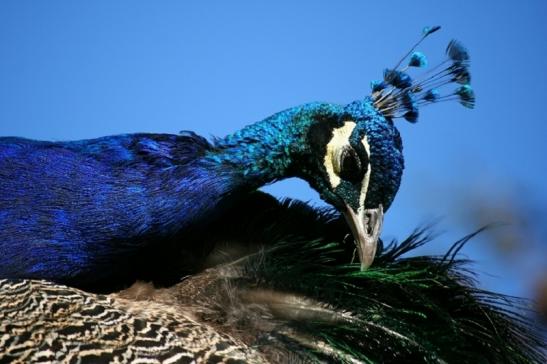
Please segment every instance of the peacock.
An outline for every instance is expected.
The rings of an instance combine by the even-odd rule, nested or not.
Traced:
[[[408,70],[427,66],[427,57],[416,49],[422,40],[439,30],[439,26],[424,28],[419,42],[393,67],[385,70],[382,81],[373,82],[371,95],[344,105],[316,102],[287,109],[225,137],[209,141],[191,132],[183,132],[179,135],[141,133],[110,136],[88,140],[57,142],[31,140],[15,137],[0,137],[0,277],[11,278],[44,279],[82,289],[111,291],[125,287],[138,279],[168,286],[185,274],[196,272],[213,247],[211,243],[200,241],[201,231],[223,224],[219,217],[230,211],[249,193],[266,184],[289,177],[298,177],[308,182],[324,200],[344,215],[355,241],[357,257],[363,270],[369,268],[375,257],[385,211],[390,207],[399,187],[404,166],[401,137],[393,122],[399,117],[413,123],[417,121],[419,106],[457,99],[465,107],[472,108],[476,100],[470,82],[468,50],[455,39],[448,44],[445,60],[420,78],[412,79]],[[454,91],[443,91],[448,84],[458,85]]]
[[[188,276],[170,287],[158,288],[147,282],[137,282],[129,288],[107,295],[91,293],[43,280],[9,279],[0,280],[0,363],[52,362],[85,363],[428,363],[545,363],[545,343],[529,316],[530,312],[525,301],[486,291],[475,286],[468,261],[457,256],[458,252],[476,233],[457,241],[446,254],[438,256],[409,256],[415,249],[431,240],[431,228],[426,227],[416,230],[400,243],[380,244],[374,266],[362,271],[358,262],[351,263],[355,248],[352,242],[340,238],[351,231],[341,215],[330,208],[314,208],[302,202],[290,200],[280,201],[262,192],[252,192],[236,203],[237,213],[227,211],[222,217],[224,223],[203,231],[204,237],[215,244],[199,273]]]
[[[449,42],[446,59],[417,82],[408,75],[408,68],[426,66],[427,58],[415,48],[439,27],[425,27],[420,41],[392,68],[385,70],[382,81],[372,82],[372,95],[346,105],[312,103],[283,111],[224,138],[209,141],[188,131],[179,135],[133,134],[70,142],[47,142],[5,137],[0,140],[0,235],[0,363],[53,362],[110,363],[334,363],[543,363],[545,346],[536,326],[527,318],[526,302],[476,288],[467,262],[456,255],[473,234],[464,237],[442,256],[406,256],[430,240],[428,229],[418,229],[402,242],[385,245],[379,237],[383,216],[398,190],[404,165],[401,138],[393,123],[397,117],[416,123],[419,106],[456,99],[470,109],[476,101],[470,83],[468,51],[457,41]],[[265,184],[292,176],[303,178],[334,208],[317,209],[297,201],[280,201],[255,189]],[[438,89],[453,82],[459,85],[455,91],[442,97]]]

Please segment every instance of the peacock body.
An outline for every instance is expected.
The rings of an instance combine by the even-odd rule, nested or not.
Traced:
[[[0,362],[106,362],[187,363],[200,362],[253,363],[333,362],[356,363],[543,363],[545,345],[524,311],[524,302],[476,288],[464,262],[455,256],[471,235],[461,240],[444,256],[407,257],[403,256],[429,240],[426,231],[417,231],[402,243],[385,246],[379,238],[384,210],[389,208],[399,187],[404,166],[401,138],[393,121],[399,117],[415,123],[421,105],[456,99],[467,107],[474,107],[467,50],[454,40],[447,47],[447,59],[420,81],[413,80],[406,70],[425,66],[428,60],[414,48],[395,67],[385,70],[383,80],[372,83],[372,95],[348,104],[312,103],[284,110],[224,138],[209,141],[193,133],[169,134],[127,134],[82,141],[52,142],[0,137],[0,279],[0,337]],[[335,210],[313,209],[300,202],[280,202],[255,190],[265,184],[288,177],[300,177],[309,183]],[[442,97],[437,88],[458,83],[456,91]],[[440,28],[424,28],[422,40]],[[352,234],[356,244],[345,239]]]
[[[315,155],[325,148],[325,139],[332,128],[344,124],[345,119],[360,120],[370,136],[371,153],[387,150],[385,158],[372,160],[378,173],[369,177],[375,189],[367,203],[388,207],[398,187],[403,166],[399,133],[372,106],[369,98],[344,107],[330,104],[313,103],[284,111],[212,144],[191,132],[180,135],[141,134],[123,135],[73,142],[43,142],[14,138],[0,138],[0,171],[1,240],[0,277],[41,278],[83,287],[123,278],[125,272],[132,272],[148,246],[159,250],[173,242],[197,251],[205,248],[186,241],[191,229],[207,225],[244,195],[266,183],[286,177],[297,176],[307,179],[319,190],[332,195],[318,174]],[[356,205],[359,199],[352,185],[346,187],[347,200]],[[171,279],[178,279],[183,273],[175,270]]]
[[[164,262],[153,258],[169,256],[175,244],[181,258],[191,261],[194,254],[205,255],[210,247],[192,242],[192,231],[207,225],[248,193],[265,184],[288,177],[301,177],[320,193],[321,197],[344,214],[356,241],[358,256],[365,270],[372,262],[381,230],[384,210],[388,209],[399,187],[404,166],[401,139],[393,121],[398,116],[415,123],[420,105],[457,98],[467,107],[473,107],[474,96],[469,84],[469,57],[465,48],[453,40],[447,48],[447,58],[439,72],[421,81],[413,81],[406,71],[410,67],[421,67],[426,64],[425,56],[418,52],[411,53],[406,67],[397,66],[384,72],[384,80],[372,84],[372,95],[346,105],[311,103],[286,110],[247,127],[227,137],[210,142],[190,132],[179,135],[157,134],[127,134],[82,141],[50,142],[0,137],[0,277],[46,279],[79,287],[90,288],[107,284],[123,286],[137,278],[173,282],[184,273],[185,263],[166,269],[155,269]],[[451,82],[464,85],[440,98],[437,88]],[[425,28],[422,40],[440,28]]]

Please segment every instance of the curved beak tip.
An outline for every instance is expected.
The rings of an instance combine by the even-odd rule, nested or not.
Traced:
[[[346,210],[343,212],[352,232],[356,244],[362,271],[366,270],[373,262],[375,255],[376,255],[377,245],[381,233],[383,222],[383,218],[384,214],[382,205],[374,209],[369,209],[359,208],[356,213],[350,206],[346,205]]]

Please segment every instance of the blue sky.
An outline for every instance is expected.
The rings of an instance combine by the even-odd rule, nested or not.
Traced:
[[[445,46],[452,37],[461,40],[471,52],[473,85],[477,95],[477,109],[469,111],[452,102],[425,108],[417,125],[399,122],[405,148],[406,168],[400,192],[386,218],[384,237],[403,237],[419,224],[443,217],[437,228],[442,234],[426,252],[443,253],[448,243],[479,226],[464,221],[469,194],[497,201],[507,196],[531,214],[534,226],[546,227],[547,119],[543,105],[547,91],[546,53],[547,49],[547,2],[542,0],[521,2],[509,1],[452,2],[428,1],[278,1],[273,2],[251,1],[36,1],[4,0],[0,2],[0,134],[52,140],[69,140],[140,131],[176,133],[186,128],[207,136],[222,136],[283,109],[313,100],[346,103],[369,94],[369,81],[380,78],[383,68],[394,65],[418,38],[423,25],[443,25],[443,29],[420,47],[433,62],[442,58]],[[513,259],[499,257],[485,239],[477,239],[464,249],[464,254],[477,262],[477,270],[495,275],[480,274],[481,285],[511,294],[528,295],[547,258],[545,229],[540,229]],[[278,196],[290,196],[321,204],[316,194],[303,182],[290,180],[266,188]]]

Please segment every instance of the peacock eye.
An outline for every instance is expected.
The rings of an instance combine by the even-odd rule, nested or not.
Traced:
[[[334,167],[335,173],[339,175],[341,178],[350,182],[360,182],[363,177],[361,162],[357,154],[353,148],[348,146],[340,149],[334,162]]]

